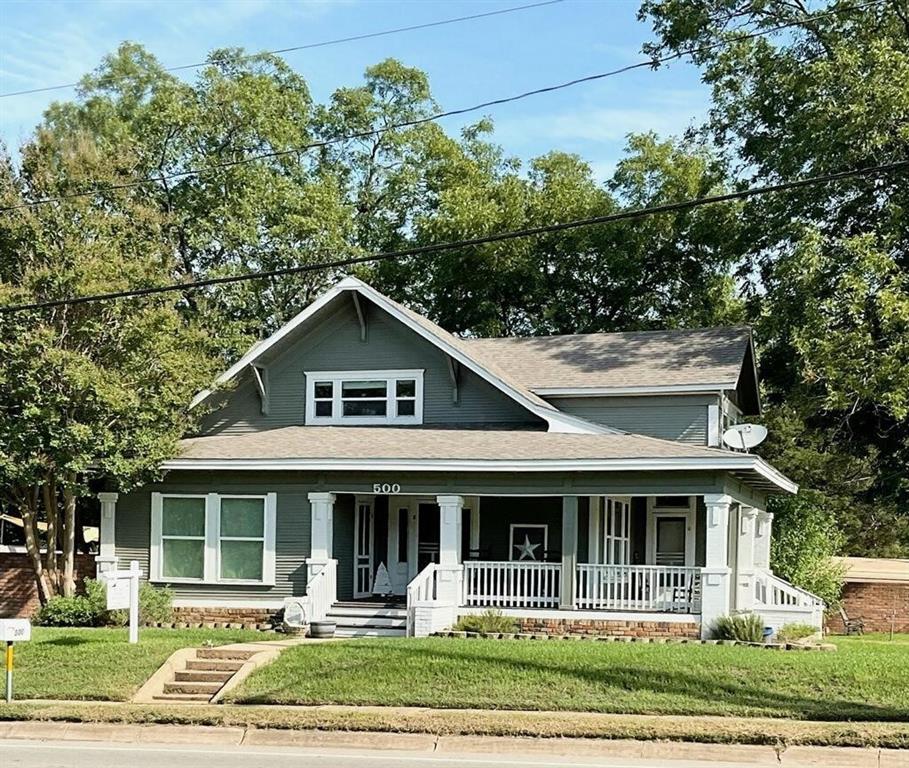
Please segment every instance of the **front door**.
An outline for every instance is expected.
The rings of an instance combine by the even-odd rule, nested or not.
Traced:
[[[418,554],[417,569],[418,573],[430,563],[438,563],[440,548],[440,511],[438,505],[433,503],[418,503]]]
[[[371,499],[357,499],[355,505],[354,575],[354,599],[371,596],[372,592],[374,568],[374,520],[373,503]]]
[[[687,517],[681,516],[674,516],[662,515],[656,518],[656,539],[655,564],[667,566],[682,566],[686,565],[687,539]]]

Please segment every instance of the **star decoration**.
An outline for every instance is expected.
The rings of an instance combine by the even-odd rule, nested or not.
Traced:
[[[524,544],[512,545],[520,552],[518,559],[521,560],[527,559],[532,560],[537,560],[533,552],[542,545],[539,543],[531,543],[528,535],[525,534]]]

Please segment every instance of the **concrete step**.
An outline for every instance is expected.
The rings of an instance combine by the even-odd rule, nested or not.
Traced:
[[[189,671],[199,671],[228,672],[233,673],[239,670],[243,666],[243,661],[198,659],[196,660],[187,660],[185,668]]]
[[[187,703],[209,703],[211,696],[205,694],[158,694],[151,697],[157,701],[161,701]]]
[[[226,672],[187,670],[175,672],[175,682],[184,683],[218,683],[223,684],[232,677],[234,673],[229,671]]]
[[[338,626],[336,630],[335,636],[343,638],[370,637],[406,637],[406,630],[402,628],[370,627],[350,627]]]
[[[224,684],[220,682],[166,682],[163,686],[163,693],[168,694],[204,694],[210,697],[217,693]]]
[[[351,616],[328,613],[327,620],[335,621],[338,626],[353,627],[371,627],[402,628],[406,627],[406,617],[362,616]]]
[[[196,650],[196,658],[208,660],[222,660],[245,661],[257,652],[253,650],[244,651],[221,648],[201,648]]]

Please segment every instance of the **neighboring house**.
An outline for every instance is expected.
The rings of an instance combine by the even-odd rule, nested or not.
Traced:
[[[288,598],[300,598],[311,619],[334,617],[346,632],[425,634],[451,625],[457,616],[496,607],[541,631],[583,630],[617,634],[700,635],[720,615],[755,609],[773,626],[795,621],[821,624],[822,602],[774,576],[768,566],[772,516],[765,511],[768,495],[794,493],[797,486],[759,457],[721,447],[723,428],[761,410],[750,331],[744,328],[470,340],[458,338],[358,280],[347,277],[222,374],[214,391],[201,393],[192,405],[208,410],[200,434],[183,441],[181,455],[165,464],[164,481],[125,494],[103,493],[99,568],[137,559],[153,583],[172,587],[180,610],[208,618],[279,610]],[[382,564],[388,572],[387,590],[375,582]]]
[[[862,619],[865,632],[888,632],[909,633],[909,559],[864,558],[860,557],[844,557],[837,560],[845,566],[844,585],[841,601],[844,610],[849,619]],[[839,612],[832,612],[828,617],[829,628],[835,633],[844,630]]]

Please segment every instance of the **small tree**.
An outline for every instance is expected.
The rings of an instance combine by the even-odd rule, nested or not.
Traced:
[[[154,475],[161,462],[176,453],[179,439],[191,424],[185,408],[193,393],[212,379],[214,362],[205,336],[182,314],[172,295],[153,298],[94,303],[0,314],[0,491],[23,518],[26,546],[42,603],[55,594],[72,595],[75,589],[76,500],[89,494],[91,482],[105,476],[123,490]],[[52,204],[20,208],[0,214],[0,306],[164,284],[173,279],[173,252],[165,234],[166,217],[143,201],[141,189],[105,192]],[[100,180],[99,189],[123,179],[130,159],[113,157],[87,139],[56,146],[53,137],[44,135],[23,149],[21,170],[16,171],[6,155],[0,158],[0,206],[11,206],[89,186],[89,180]],[[46,549],[42,557],[38,518],[47,521]]]

